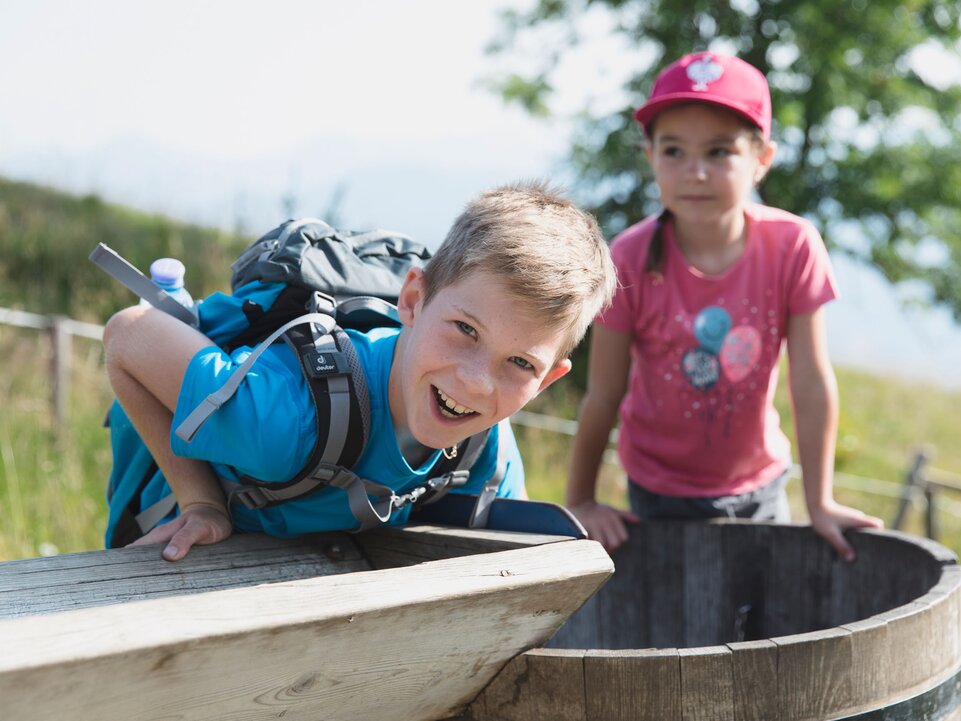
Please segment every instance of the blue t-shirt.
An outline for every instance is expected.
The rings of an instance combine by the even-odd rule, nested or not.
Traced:
[[[296,356],[286,344],[275,344],[266,350],[242,382],[236,394],[204,423],[189,444],[171,434],[172,448],[177,455],[209,461],[219,476],[234,481],[241,473],[266,482],[289,480],[304,467],[314,446],[316,431],[315,409]],[[363,454],[352,469],[358,476],[388,486],[401,494],[427,481],[440,452],[433,453],[420,468],[411,468],[399,450],[388,404],[388,379],[399,329],[380,328],[364,333],[348,330],[366,377],[370,398],[371,434]],[[235,502],[231,508],[236,529],[261,532],[283,537],[318,531],[357,529],[358,523],[350,512],[345,491],[330,486],[289,502],[253,511]],[[215,346],[199,351],[187,367],[172,425],[174,429],[207,395],[222,386],[228,376],[250,354],[246,346],[229,355]],[[496,495],[515,498],[523,496],[524,472],[516,442],[507,423],[492,429],[486,446],[472,468],[468,485],[451,492],[477,493],[496,470],[498,444],[506,442],[507,471]],[[159,472],[141,495],[142,509],[170,492]],[[393,512],[391,525],[407,521],[411,506]],[[209,298],[201,306],[202,328],[205,305],[208,316],[222,299]]]

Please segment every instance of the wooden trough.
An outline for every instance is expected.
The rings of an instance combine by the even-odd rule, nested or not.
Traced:
[[[865,721],[961,720],[961,600],[961,574],[954,554],[936,543],[894,532],[865,531],[849,534],[859,558],[852,565],[839,560],[808,527],[741,523],[662,523],[633,526],[629,543],[614,556],[616,572],[612,580],[561,628],[546,647],[528,651],[515,658],[471,705],[465,718],[475,721],[658,721],[700,719],[767,721],[858,719]]]
[[[198,548],[176,565],[161,561],[157,546],[73,554],[0,564],[0,705],[2,718],[38,721],[126,721],[215,719],[309,721],[409,721],[441,719],[460,713],[513,655],[542,644],[611,575],[612,561],[596,542],[561,537],[421,526],[381,530],[358,535],[325,534],[293,542],[258,536],[236,536],[216,546]]]

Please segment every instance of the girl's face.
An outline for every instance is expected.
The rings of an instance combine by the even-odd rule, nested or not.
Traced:
[[[725,223],[741,212],[755,184],[761,179],[773,160],[775,146],[772,142],[759,143],[757,137],[735,114],[722,108],[702,103],[691,103],[667,110],[657,117],[647,152],[664,204],[678,220],[693,223]]]

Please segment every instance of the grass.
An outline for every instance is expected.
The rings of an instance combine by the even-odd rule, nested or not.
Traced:
[[[102,349],[99,343],[74,338],[68,425],[58,432],[52,420],[49,383],[50,345],[46,333],[0,326],[0,408],[0,518],[0,560],[100,548],[107,514],[103,494],[111,463],[108,430],[102,427],[103,416],[112,398],[102,365]],[[895,514],[897,494],[913,452],[924,445],[934,467],[961,473],[961,415],[957,414],[961,393],[845,369],[837,369],[843,405],[839,433],[837,499],[890,521]],[[525,459],[530,497],[561,503],[571,437],[534,428],[517,427],[518,439]],[[961,498],[944,498],[939,506],[940,542],[961,553]],[[558,392],[538,398],[528,410],[573,418],[577,400],[572,384],[562,384]],[[625,478],[617,463],[605,463],[599,483],[599,496],[611,505],[626,507]],[[805,519],[798,481],[792,481],[789,490],[797,520]],[[847,488],[847,474],[881,480],[865,489]],[[907,531],[922,533],[920,508],[911,509]],[[790,433],[790,415],[783,389],[776,400],[786,427]]]
[[[0,509],[4,523],[0,524],[0,559],[11,559],[101,547],[105,516],[103,489],[111,463],[108,431],[101,426],[110,397],[102,365],[102,350],[99,343],[75,338],[67,427],[60,432],[54,426],[50,400],[49,378],[51,358],[50,343],[45,333],[0,326],[0,356],[4,359],[0,381]]]

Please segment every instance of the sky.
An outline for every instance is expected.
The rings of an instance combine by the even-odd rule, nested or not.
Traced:
[[[195,222],[260,234],[291,215],[331,217],[350,228],[384,227],[402,231],[434,247],[471,194],[521,177],[565,177],[563,164],[571,127],[567,120],[539,121],[504,103],[484,85],[506,67],[483,51],[497,33],[500,9],[527,7],[531,2],[424,0],[273,0],[269,3],[244,0],[91,0],[81,3],[64,0],[0,1],[0,176],[36,182]],[[843,299],[828,306],[829,343],[834,361],[961,388],[961,334],[945,312],[906,310],[877,274],[835,258]],[[597,113],[642,100],[625,97],[619,89],[624,71],[640,62],[643,49],[623,46],[596,13],[586,26],[593,41],[563,59],[555,108],[568,115],[585,106]]]

